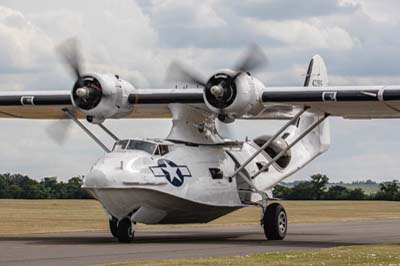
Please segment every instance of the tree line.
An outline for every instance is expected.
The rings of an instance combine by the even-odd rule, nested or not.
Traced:
[[[277,185],[274,189],[274,197],[289,200],[381,200],[400,201],[400,186],[398,182],[399,181],[387,182],[379,184],[379,191],[375,193],[368,195],[360,188],[349,189],[341,185],[333,185],[328,188],[329,178],[325,175],[317,174],[311,176],[309,181],[300,182],[294,186],[290,187],[283,185]]]
[[[400,186],[397,181],[382,183],[379,186],[379,191],[373,194],[367,195],[361,188],[349,189],[344,186],[336,184],[328,187],[329,179],[326,175],[317,174],[310,177],[309,181],[300,182],[292,187],[281,185],[277,185],[274,189],[274,197],[289,200],[393,200],[400,201]],[[88,194],[81,189],[82,181],[82,177],[73,177],[66,182],[58,181],[56,177],[46,177],[39,181],[32,179],[27,176],[19,174],[10,174],[0,174],[0,198],[19,199],[84,199],[91,198]]]
[[[39,181],[32,179],[27,176],[19,174],[10,174],[0,174],[0,198],[19,199],[83,199],[90,198],[88,194],[81,189],[82,182],[82,178],[78,177],[73,177],[66,182],[58,181],[56,177],[46,177]]]

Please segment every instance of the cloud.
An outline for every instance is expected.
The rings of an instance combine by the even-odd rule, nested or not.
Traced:
[[[351,50],[355,45],[355,41],[346,30],[337,26],[327,27],[323,25],[319,25],[318,20],[302,21],[295,20],[279,21],[265,20],[263,21],[250,19],[248,20],[249,27],[254,28],[259,35],[264,36],[277,40],[286,46],[290,46],[294,49],[300,49],[304,47],[308,49],[330,49],[339,52],[342,50]]]
[[[233,12],[240,16],[279,21],[283,20],[304,19],[302,18],[316,17],[341,14],[351,14],[361,6],[355,2],[331,0],[326,0],[322,1],[318,0],[310,0],[306,2],[287,0],[257,0],[243,1],[237,0],[229,1],[225,0],[224,4],[230,7]]]
[[[21,12],[5,7],[0,7],[0,39],[2,40],[0,43],[0,59],[1,57],[0,72],[5,73],[38,72],[46,71],[46,66],[40,63],[49,59],[49,50],[53,45],[52,40],[42,31],[30,22]]]

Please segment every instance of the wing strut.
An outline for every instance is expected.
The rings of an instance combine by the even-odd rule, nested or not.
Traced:
[[[73,121],[86,133],[107,153],[109,153],[111,152],[109,148],[104,144],[84,125],[77,119],[69,109],[65,108],[64,107],[63,112]]]
[[[102,124],[98,124],[98,126],[102,129],[112,138],[116,141],[117,141],[121,140],[112,132],[101,123]]]
[[[232,174],[231,178],[235,177],[238,173],[239,173],[250,163],[266,148],[274,141],[291,125],[296,122],[299,118],[308,108],[306,107],[295,115],[292,119],[285,124],[279,131],[262,146],[249,158]]]
[[[288,151],[300,141],[305,137],[325,120],[328,118],[329,114],[324,114],[324,115],[311,125],[291,143],[276,156],[259,170],[259,171],[252,176],[251,179],[255,178],[264,171],[270,166],[278,160]]]

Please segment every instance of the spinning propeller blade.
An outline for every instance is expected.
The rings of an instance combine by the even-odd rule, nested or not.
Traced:
[[[206,86],[206,80],[200,74],[179,62],[173,62],[169,67],[167,73],[167,80],[174,81],[182,82],[186,82],[191,84],[195,84],[204,87]]]
[[[76,79],[79,81],[81,80],[82,68],[82,59],[80,55],[80,52],[78,42],[76,38],[71,38],[62,43],[57,49],[58,52],[68,68],[70,69]]]
[[[71,72],[76,79],[78,84],[83,87],[82,72],[82,59],[80,55],[80,51],[77,38],[72,38],[67,40],[57,47],[56,50],[64,62],[67,67]],[[64,144],[69,135],[72,124],[71,119],[67,119],[63,121],[58,121],[54,122],[47,127],[46,131],[49,137],[58,144],[60,145]],[[70,111],[76,115],[76,110],[72,109]],[[88,93],[86,92],[82,91],[81,94]]]
[[[235,65],[234,70],[239,72],[250,72],[255,71],[268,64],[268,58],[259,46],[254,44],[250,47],[240,61]]]

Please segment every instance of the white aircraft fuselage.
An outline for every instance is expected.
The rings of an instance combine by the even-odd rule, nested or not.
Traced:
[[[233,174],[235,169],[235,162],[229,153],[246,153],[241,144],[226,146],[203,146],[173,143],[169,141],[151,140],[136,140],[132,140],[123,148],[117,143],[114,148],[113,152],[106,154],[93,166],[85,178],[83,188],[99,200],[109,215],[119,219],[132,214],[132,221],[149,224],[162,223],[189,223],[208,222],[246,205],[242,202],[245,198],[239,194],[238,188],[242,185],[235,179],[223,178]],[[135,148],[133,143],[146,144]],[[163,147],[165,154],[159,154]]]

